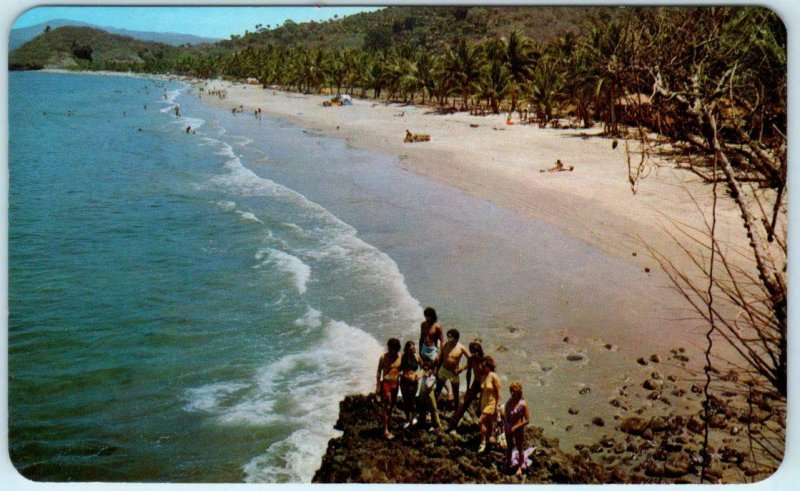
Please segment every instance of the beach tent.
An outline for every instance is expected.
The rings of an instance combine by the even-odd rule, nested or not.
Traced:
[[[257,78],[252,77],[248,77],[246,80],[246,83],[252,85],[257,85],[259,82]]]
[[[350,105],[352,104],[352,100],[351,96],[347,94],[344,94],[340,96],[340,97],[342,105]]]

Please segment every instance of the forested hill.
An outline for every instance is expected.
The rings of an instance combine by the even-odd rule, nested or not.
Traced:
[[[272,44],[287,47],[339,49],[355,48],[376,51],[404,45],[418,49],[439,52],[463,38],[477,43],[494,37],[506,36],[516,29],[534,41],[544,43],[569,32],[579,32],[592,22],[613,18],[620,9],[607,7],[449,7],[395,6],[368,13],[362,13],[322,22],[295,23],[287,20],[282,26],[254,24],[255,30],[219,43],[223,47],[242,49],[249,46],[257,48]]]
[[[47,31],[16,49],[9,55],[9,69],[27,69],[58,68],[69,69],[92,68],[103,63],[112,63],[145,64],[153,60],[161,60],[175,56],[180,48],[160,43],[138,40],[131,37],[112,34],[99,29],[84,27],[65,26]]]

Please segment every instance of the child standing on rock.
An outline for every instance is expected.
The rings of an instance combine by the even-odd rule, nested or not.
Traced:
[[[506,465],[509,470],[512,466],[512,457],[514,446],[517,449],[519,466],[516,475],[521,475],[526,465],[524,434],[525,427],[530,421],[529,409],[527,403],[522,397],[522,385],[518,382],[514,382],[509,386],[510,394],[510,399],[505,403],[503,416],[504,420],[503,426],[507,443],[506,450]]]
[[[433,370],[433,363],[427,360],[423,360],[423,369],[424,373],[419,382],[419,398],[417,403],[417,407],[419,412],[418,417],[419,424],[425,424],[427,413],[431,413],[434,426],[431,427],[431,431],[435,432],[441,429],[442,425],[439,416],[437,404],[434,392],[437,378]]]

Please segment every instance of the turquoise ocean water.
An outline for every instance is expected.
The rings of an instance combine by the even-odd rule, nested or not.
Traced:
[[[42,480],[115,481],[309,481],[330,438],[342,394],[372,389],[374,367],[385,333],[410,331],[419,315],[419,303],[410,296],[396,264],[387,255],[359,238],[355,229],[304,196],[246,168],[242,155],[247,137],[231,138],[215,118],[230,115],[205,107],[186,95],[187,85],[134,78],[12,72],[10,77],[9,306],[9,376],[10,452],[15,466],[26,476]],[[251,151],[249,160],[265,159],[264,151]],[[297,137],[308,137],[297,128],[283,128]],[[181,105],[182,115],[176,118],[174,106]]]

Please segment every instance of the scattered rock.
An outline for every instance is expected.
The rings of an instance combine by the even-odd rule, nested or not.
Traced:
[[[615,347],[612,345],[613,344],[607,343],[603,346],[608,350],[611,350]]]
[[[644,430],[648,428],[648,422],[644,419],[640,417],[634,416],[624,419],[620,426],[620,430],[626,433],[637,435],[641,434]]]
[[[642,357],[641,356],[638,360],[637,358],[637,363],[643,366],[645,366],[649,363]]]
[[[628,409],[626,405],[616,398],[613,398],[609,403],[613,406],[621,409],[626,410]]]
[[[652,354],[650,357],[650,361],[654,363],[660,363],[661,361],[660,356],[657,354]]]
[[[578,353],[574,353],[567,355],[567,360],[570,361],[581,361],[585,358],[582,354]]]
[[[692,416],[687,423],[687,428],[694,433],[698,434],[702,434],[704,431],[704,423],[697,418],[696,416]]]
[[[649,424],[649,428],[656,432],[666,431],[669,427],[669,423],[666,417],[660,416],[656,416],[651,419]]]
[[[657,381],[652,379],[648,379],[643,383],[643,387],[648,390],[656,390],[660,389],[661,385],[661,383]]]
[[[657,371],[653,371],[651,374],[651,378],[655,380],[662,380],[663,377],[662,377],[661,373]]]
[[[591,391],[590,387],[584,387],[580,389],[579,392],[580,395],[584,395],[590,392],[592,392]]]
[[[574,407],[570,407],[568,410],[569,414],[575,415],[579,414],[579,409],[578,409]]]
[[[605,423],[602,417],[597,416],[592,419],[592,423],[597,426],[601,427],[605,426]]]

